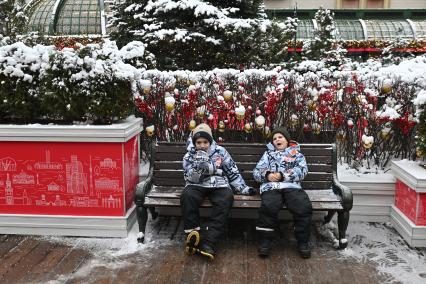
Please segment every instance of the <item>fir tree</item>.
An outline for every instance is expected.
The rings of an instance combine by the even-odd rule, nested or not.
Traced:
[[[7,0],[0,0],[0,35],[2,35],[14,39],[18,35],[22,34],[25,29],[26,23],[28,19],[27,18],[24,13],[21,5],[25,5],[25,1]]]
[[[335,25],[334,14],[330,10],[320,7],[318,11],[315,14],[315,19],[317,26],[314,32],[314,39],[306,42],[303,47],[303,53],[308,59],[315,60],[321,60],[325,61],[329,63],[338,63],[343,60],[343,55],[346,51],[339,45],[336,39],[336,33],[337,31]]]
[[[284,48],[286,40],[291,36],[278,25],[266,19],[262,0],[212,0],[208,1],[194,0],[127,0],[122,4],[117,6],[110,23],[117,30],[111,34],[120,47],[133,40],[139,40],[146,44],[148,52],[155,54],[159,69],[190,69],[195,70],[210,69],[216,67],[237,67],[242,64],[246,66],[260,66],[270,62],[279,62],[283,57],[276,51]]]

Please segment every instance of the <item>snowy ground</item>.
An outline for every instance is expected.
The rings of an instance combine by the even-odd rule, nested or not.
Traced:
[[[355,259],[360,263],[373,263],[381,275],[386,279],[385,283],[426,283],[426,249],[413,249],[409,247],[393,228],[390,224],[358,222],[351,222],[348,229],[348,236],[349,244],[348,248],[338,253],[338,258],[348,258]],[[85,279],[90,273],[93,278],[93,270],[100,269],[105,271],[121,269],[133,265],[134,255],[142,255],[147,259],[163,248],[174,246],[181,246],[182,240],[181,233],[176,233],[177,238],[170,239],[170,232],[166,231],[158,235],[155,221],[148,223],[146,244],[138,244],[136,240],[137,232],[137,225],[133,226],[130,235],[126,238],[121,239],[45,237],[43,239],[90,251],[93,257],[71,275],[62,275],[58,279],[50,281],[49,284],[65,283],[71,279]],[[154,241],[150,232],[157,234]],[[170,226],[172,231],[177,226]],[[324,236],[323,232],[319,233]]]

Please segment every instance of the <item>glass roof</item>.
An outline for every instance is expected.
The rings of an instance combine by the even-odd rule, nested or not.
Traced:
[[[30,14],[29,19],[29,30],[34,31],[38,31],[47,35],[101,35],[105,30],[105,21],[103,21],[102,17],[104,5],[103,0],[41,0],[39,1],[34,1],[29,4],[29,8]]]
[[[426,20],[424,21],[420,21],[412,20],[414,27],[416,31],[416,38],[421,38],[426,39]]]
[[[413,31],[408,21],[404,20],[388,20],[384,21],[378,20],[365,20],[367,31],[367,35],[369,40],[373,40],[377,39],[382,40],[390,40],[398,38],[413,39],[414,37]]]
[[[296,35],[297,39],[308,39],[313,37],[314,26],[312,20],[298,20],[297,34]]]
[[[52,28],[51,23],[53,19],[54,15],[52,15],[53,10],[56,0],[47,0],[43,1],[36,3],[37,6],[31,9],[31,13],[29,17],[29,29],[32,31],[38,31],[43,34],[49,34],[50,29]]]
[[[364,34],[362,25],[360,21],[358,20],[336,20],[336,25],[337,31],[336,38],[340,40],[364,40]]]
[[[393,40],[398,38],[407,39],[426,39],[426,20],[363,20],[353,20],[335,19],[337,29],[336,36],[338,40],[364,40],[366,32],[368,40]],[[304,40],[313,38],[313,33],[315,29],[313,20],[299,20],[297,30],[297,39]],[[413,31],[414,28],[415,34]]]
[[[58,18],[56,25],[56,33],[63,35],[90,34],[101,34],[101,18],[98,0],[83,0],[77,1],[67,0],[61,8],[59,13]]]

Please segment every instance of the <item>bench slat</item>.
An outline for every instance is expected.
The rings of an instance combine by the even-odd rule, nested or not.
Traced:
[[[183,170],[156,170],[154,173],[154,177],[158,179],[159,178],[182,178],[183,180],[184,173],[183,175]],[[332,179],[332,173],[308,173],[304,180],[307,181],[331,181]],[[241,174],[245,180],[253,180],[253,172],[251,171],[241,171]]]
[[[155,158],[156,161],[182,161],[184,155],[181,153],[156,153]],[[330,155],[328,156],[307,156],[305,157],[307,162],[309,163],[324,164],[331,164],[332,162],[332,156]],[[258,155],[241,155],[233,156],[234,161],[238,164],[240,162],[256,162],[256,163],[260,160],[261,156],[260,154]]]
[[[168,190],[171,188],[165,187],[156,187],[148,193],[147,197],[172,199],[175,198],[180,198],[181,194],[182,194],[183,188],[175,188],[172,190]],[[340,201],[340,198],[331,190],[308,190],[306,192],[312,202],[319,202]],[[239,195],[234,195],[234,200],[243,200],[260,201],[260,195],[251,196]]]
[[[154,169],[157,170],[163,169],[166,170],[170,169],[173,170],[178,170],[182,169],[182,161],[156,161],[154,164]],[[332,166],[328,164],[308,164],[309,172],[327,172],[331,173],[332,171]],[[244,163],[238,163],[238,168],[242,171],[246,170],[250,170],[250,171],[254,169],[257,163],[258,162],[248,162]]]
[[[151,206],[156,207],[154,206],[163,207],[180,207],[180,199],[169,199],[150,197],[145,197],[145,206]],[[324,209],[333,210],[339,210],[343,209],[340,202],[312,202],[313,210],[326,210]],[[240,200],[234,200],[233,207],[239,209],[259,208],[261,203],[260,201]],[[200,207],[207,208],[211,207],[211,203],[207,198],[201,203]],[[287,208],[284,204],[283,209]]]
[[[302,180],[301,185],[303,189],[330,189],[332,186],[332,181],[303,181]],[[158,186],[184,186],[185,182],[183,178],[179,178],[166,178],[154,179],[154,184]],[[246,180],[246,184],[253,187],[258,188],[258,183],[253,180]]]
[[[260,147],[255,147],[248,145],[241,144],[237,146],[225,146],[227,151],[233,156],[242,155],[261,155],[266,151],[266,146]],[[312,148],[308,147],[301,147],[301,152],[306,156],[324,156],[332,154],[332,147],[318,148]],[[179,146],[159,145],[156,149],[156,153],[178,153],[185,154],[186,150],[185,146]]]
[[[264,143],[237,143],[233,142],[235,143],[221,143],[220,145],[226,148],[229,147],[240,147],[244,146],[247,147],[260,148],[264,148],[266,147]],[[325,143],[302,143],[298,145],[302,148],[300,149],[309,148],[328,148],[332,147],[333,144]],[[186,142],[176,142],[158,141],[157,143],[157,147],[162,146],[172,147],[173,146],[177,146],[181,147],[186,148]]]

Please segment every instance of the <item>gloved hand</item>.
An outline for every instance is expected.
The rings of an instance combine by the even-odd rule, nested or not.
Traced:
[[[203,162],[207,162],[209,161],[209,157],[207,152],[202,150],[197,150],[197,151],[194,158],[195,160],[196,161],[200,163]]]
[[[197,168],[206,172],[209,172],[210,168],[211,163],[210,165],[210,163],[205,161],[205,162],[198,163]]]
[[[251,196],[256,195],[257,191],[255,188],[248,186],[244,188],[242,192],[245,195]]]

